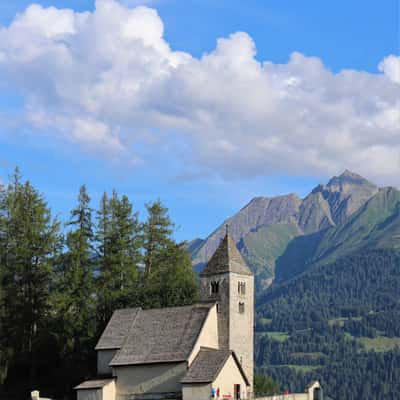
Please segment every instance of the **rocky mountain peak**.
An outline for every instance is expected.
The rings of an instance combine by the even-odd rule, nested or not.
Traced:
[[[335,176],[329,180],[328,184],[322,186],[333,191],[348,191],[357,187],[367,187],[377,189],[376,185],[373,184],[366,179],[360,175],[350,171],[346,169],[341,175]]]
[[[312,234],[323,231],[329,228],[341,224],[378,192],[379,188],[361,176],[346,169],[341,175],[332,177],[327,184],[321,184],[314,188],[312,192],[302,200],[294,193],[273,197],[258,196],[254,198],[238,212],[220,225],[209,237],[202,241],[191,244],[194,265],[205,264],[217,248],[226,231],[225,225],[229,223],[229,232],[235,242],[239,245],[242,254],[253,254],[253,259],[257,258],[257,263],[262,264],[264,259],[269,258],[267,253],[265,257],[261,255],[264,244],[257,237],[268,237],[269,242],[267,252],[278,252],[278,248],[291,239],[293,235]],[[253,251],[247,247],[253,245],[257,247],[257,252]]]

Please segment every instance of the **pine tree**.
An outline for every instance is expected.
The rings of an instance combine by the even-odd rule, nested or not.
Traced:
[[[3,291],[2,298],[2,332],[7,347],[12,348],[14,356],[13,362],[22,366],[29,377],[30,382],[34,381],[36,377],[37,355],[35,355],[35,346],[40,338],[40,334],[45,331],[50,309],[49,297],[52,272],[52,259],[59,249],[60,242],[59,227],[58,221],[52,218],[51,213],[42,195],[28,182],[22,183],[18,170],[16,170],[3,196],[2,205],[2,220],[0,247]]]
[[[184,245],[175,243],[172,237],[173,225],[168,214],[168,211],[159,200],[154,203],[146,205],[148,216],[146,223],[144,224],[145,276],[144,285],[142,293],[142,305],[147,308],[154,307],[162,307],[175,306],[193,303],[197,298],[197,287],[190,257]]]
[[[99,247],[99,260],[98,296],[99,316],[102,325],[108,320],[115,309],[137,305],[136,291],[139,279],[138,267],[142,259],[141,250],[142,242],[141,225],[138,219],[138,214],[132,211],[133,207],[126,196],[119,198],[115,190],[109,200],[104,193],[101,203],[98,218],[97,240]]]
[[[152,274],[153,269],[157,267],[157,263],[163,255],[167,247],[173,243],[171,237],[173,230],[173,225],[169,216],[167,208],[163,207],[161,200],[156,200],[158,201],[146,205],[148,216],[147,220],[144,226],[144,250],[145,276],[148,277]]]
[[[93,253],[93,243],[94,239],[92,217],[92,210],[90,206],[90,199],[85,186],[81,186],[79,193],[77,206],[71,212],[71,219],[65,226],[70,229],[66,236],[66,250],[61,259],[57,284],[57,289],[54,295],[54,301],[58,314],[58,325],[61,329],[61,341],[65,346],[61,351],[66,354],[75,355],[80,353],[90,339],[94,332],[95,314],[94,302]]]

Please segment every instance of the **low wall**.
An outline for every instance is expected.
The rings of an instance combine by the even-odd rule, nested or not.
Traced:
[[[258,397],[254,399],[256,400],[309,400],[309,397],[307,393],[298,393],[296,394],[286,394],[263,397]]]

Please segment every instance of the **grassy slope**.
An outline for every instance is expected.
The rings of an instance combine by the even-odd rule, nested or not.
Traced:
[[[300,234],[298,226],[294,223],[282,223],[269,226],[262,227],[257,230],[246,235],[241,242],[239,247],[241,247],[245,255],[247,262],[255,273],[258,287],[262,290],[269,285],[271,276],[274,276],[276,259],[280,257],[285,252],[288,245],[292,239]]]

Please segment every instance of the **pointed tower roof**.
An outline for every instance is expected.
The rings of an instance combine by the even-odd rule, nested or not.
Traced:
[[[221,242],[219,246],[215,252],[210,259],[208,263],[204,269],[200,274],[202,276],[220,274],[230,272],[245,275],[253,275],[242,256],[238,250],[234,241],[228,233],[227,233]]]

